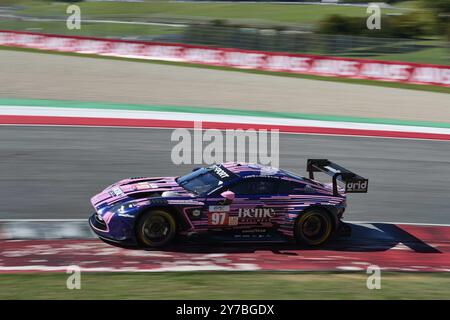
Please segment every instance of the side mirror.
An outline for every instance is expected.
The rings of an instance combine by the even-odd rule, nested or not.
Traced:
[[[226,204],[230,204],[234,201],[235,197],[235,193],[229,190],[228,191],[222,192],[221,195],[224,199],[224,203]]]

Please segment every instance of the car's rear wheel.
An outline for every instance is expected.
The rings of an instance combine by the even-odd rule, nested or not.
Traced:
[[[301,243],[305,244],[309,246],[318,246],[324,244],[330,237],[332,233],[333,227],[332,221],[330,216],[327,212],[323,210],[318,208],[314,208],[302,214],[297,220],[295,227],[295,236],[297,241]]]
[[[139,241],[143,246],[152,248],[165,246],[171,243],[176,234],[176,221],[170,213],[162,210],[153,210],[144,213],[139,219],[136,227],[137,237]]]

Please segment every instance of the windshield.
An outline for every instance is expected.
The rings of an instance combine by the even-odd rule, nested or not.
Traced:
[[[185,189],[198,195],[203,195],[216,188],[222,184],[222,182],[217,176],[212,173],[212,168],[201,168],[184,176],[180,177],[176,180],[179,185]]]

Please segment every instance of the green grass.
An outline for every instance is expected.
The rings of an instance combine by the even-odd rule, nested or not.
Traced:
[[[37,21],[20,21],[4,20],[0,22],[0,29],[23,31],[28,31],[44,33],[60,34],[76,36],[107,37],[147,36],[171,34],[177,34],[183,31],[181,28],[152,25],[121,24],[107,23],[83,23],[80,30],[70,30],[66,27],[66,23],[62,21],[41,22]]]
[[[86,57],[102,59],[106,59],[130,61],[145,63],[152,63],[176,66],[191,67],[238,72],[241,72],[277,76],[290,77],[313,80],[338,82],[350,84],[371,85],[393,88],[416,90],[450,94],[450,88],[439,86],[412,84],[398,83],[392,82],[358,79],[354,79],[309,75],[288,73],[256,70],[240,69],[216,66],[210,66],[199,64],[188,63],[138,59],[113,57],[109,57],[89,54],[83,54],[64,52],[60,52],[41,50],[0,46],[0,50],[6,50],[30,52],[48,54],[56,54],[69,56]]]
[[[400,61],[418,63],[428,63],[435,64],[450,65],[450,47],[444,48],[442,39],[429,39],[427,40],[416,40],[406,43],[401,41],[397,43],[387,43],[383,45],[368,47],[361,47],[347,50],[347,51],[341,54],[329,54],[337,56],[356,58],[360,58],[395,61]]]
[[[183,32],[183,28],[167,26],[126,24],[102,23],[83,23],[81,30],[71,30],[67,29],[65,22],[61,21],[48,22],[4,20],[0,22],[0,29],[57,34],[61,34],[73,36],[108,37],[119,37],[124,38],[147,37],[167,35],[181,35]],[[450,65],[450,50],[440,46],[441,42],[438,40],[423,40],[415,42],[416,46],[415,49],[409,52],[401,52],[403,50],[395,45],[390,44],[376,48],[358,48],[344,52],[345,53],[327,54],[341,57],[362,58],[397,61]],[[306,52],[309,54],[316,54],[320,55],[324,52]],[[372,52],[380,51],[379,55]],[[401,53],[395,53],[400,51]]]
[[[0,299],[450,299],[450,273],[381,273],[381,290],[368,290],[366,284],[368,274],[362,273],[291,273],[269,272],[185,272],[181,273],[85,273],[81,274],[81,290],[67,290],[66,285],[67,274],[63,273],[23,274],[0,274]]]
[[[319,21],[330,14],[344,14],[348,16],[367,16],[365,7],[353,7],[331,6],[284,4],[258,3],[179,3],[164,1],[147,1],[142,3],[130,3],[110,2],[98,3],[92,2],[78,3],[84,16],[95,17],[101,16],[106,17],[125,18],[129,17],[152,18],[170,17],[179,18],[198,18],[244,20],[263,21],[277,23],[311,24]],[[37,16],[60,15],[65,15],[67,3],[55,3],[44,1],[26,1],[17,1],[17,4],[29,6],[17,12]],[[384,13],[396,12],[399,10],[383,10]]]
[[[416,9],[419,5],[420,7],[420,1],[414,0],[416,1],[404,1],[397,3],[392,4],[397,8],[404,9]]]
[[[348,16],[367,16],[365,7],[350,7],[336,6],[258,3],[180,3],[164,1],[147,1],[142,3],[100,2],[85,2],[77,3],[81,9],[82,19],[103,19],[135,21],[146,21],[150,19],[161,18],[166,20],[175,18],[182,19],[221,19],[246,24],[254,22],[266,24],[270,27],[287,24],[310,25],[315,25],[325,17],[331,14],[340,14]],[[0,29],[20,30],[81,36],[116,37],[150,37],[169,34],[178,35],[183,32],[183,28],[171,27],[115,24],[83,23],[81,30],[67,30],[65,22],[41,22],[9,20],[3,19],[0,23]],[[344,57],[361,57],[384,60],[394,60],[412,62],[450,65],[450,49],[442,48],[442,41],[427,41],[410,50],[388,44],[379,48],[357,48],[336,55]],[[16,1],[2,0],[7,3],[16,5],[18,9],[15,13],[19,15],[28,15],[38,17],[66,18],[67,3],[56,2],[41,0],[20,0]],[[406,11],[417,7],[415,0],[397,4],[397,9],[383,9],[383,14]],[[334,55],[329,52],[315,52],[310,51],[302,53]]]
[[[364,57],[379,60],[398,61],[418,63],[427,63],[445,65],[450,65],[450,50],[440,47],[441,48],[435,47],[437,48],[430,48],[416,51],[408,53],[396,53],[388,54],[376,55],[369,57]]]

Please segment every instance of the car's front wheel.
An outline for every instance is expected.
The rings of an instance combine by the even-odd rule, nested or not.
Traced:
[[[136,231],[139,242],[144,246],[153,248],[166,246],[172,242],[176,234],[176,221],[170,213],[162,210],[152,210],[142,214],[136,225]]]
[[[304,213],[297,219],[295,227],[295,232],[296,240],[301,243],[305,244],[309,246],[318,246],[325,243],[330,237],[332,233],[333,226],[330,215],[325,211],[318,208],[314,208]]]

